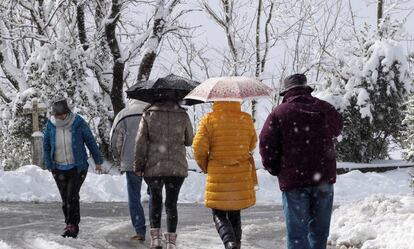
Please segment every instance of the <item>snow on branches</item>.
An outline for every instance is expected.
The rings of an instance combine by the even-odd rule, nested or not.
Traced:
[[[338,145],[339,156],[341,160],[357,162],[368,162],[375,159],[384,159],[388,157],[388,144],[392,140],[397,142],[401,141],[402,121],[404,117],[405,102],[413,90],[412,84],[413,76],[409,69],[408,55],[404,51],[403,47],[399,41],[402,25],[391,21],[387,16],[380,25],[378,30],[374,35],[370,34],[368,27],[358,33],[355,40],[346,40],[334,51],[331,62],[324,65],[327,73],[323,90],[316,95],[334,104],[343,113],[345,121],[345,127],[342,139]]]

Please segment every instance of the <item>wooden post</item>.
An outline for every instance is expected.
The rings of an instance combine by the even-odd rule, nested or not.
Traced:
[[[41,131],[40,132],[39,118],[39,114],[48,112],[46,107],[45,104],[41,103],[39,104],[38,100],[39,99],[35,98],[31,100],[31,106],[29,107],[24,106],[24,114],[31,114],[32,116],[32,123],[33,127],[32,132],[33,130],[32,137],[32,163],[33,165],[37,165],[43,168],[44,167],[43,162],[43,135]]]

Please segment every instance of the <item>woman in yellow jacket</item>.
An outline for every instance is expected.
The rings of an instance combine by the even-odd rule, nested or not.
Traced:
[[[254,205],[256,200],[254,187],[257,182],[256,172],[251,154],[256,145],[257,139],[253,121],[250,115],[241,111],[241,106],[239,102],[215,102],[213,106],[213,112],[207,114],[202,118],[196,135],[193,141],[194,158],[199,166],[207,175],[207,179],[205,195],[205,203],[206,207],[211,208],[213,213],[213,218],[218,232],[224,244],[226,249],[237,249],[241,247],[241,241],[242,233],[241,226],[240,211]]]

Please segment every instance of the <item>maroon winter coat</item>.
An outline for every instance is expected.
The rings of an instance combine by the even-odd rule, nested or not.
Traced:
[[[283,191],[299,188],[318,185],[324,183],[335,183],[336,179],[336,156],[333,139],[341,134],[343,126],[342,117],[333,106],[326,102],[312,96],[310,88],[298,88],[290,90],[284,97],[283,103],[276,107],[268,117],[260,134],[260,152],[265,169],[269,171],[271,175],[277,175],[279,179],[280,189]]]

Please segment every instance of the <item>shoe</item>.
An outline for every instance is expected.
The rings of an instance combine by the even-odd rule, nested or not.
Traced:
[[[135,234],[137,235],[132,236],[130,239],[134,241],[145,241],[145,235],[139,234]]]
[[[176,249],[176,245],[177,235],[176,233],[164,233],[164,235],[166,242],[166,249]]]
[[[65,238],[66,237],[68,237],[69,233],[68,225],[65,226],[67,227],[65,227],[61,236]]]
[[[77,238],[79,230],[76,225],[68,224],[65,231],[64,235],[61,235],[64,237]]]
[[[162,245],[161,230],[160,228],[154,228],[150,229],[150,235],[151,241],[150,248],[153,249],[162,249]]]

